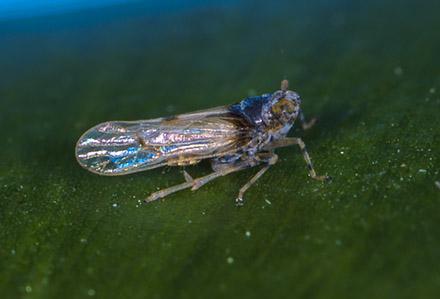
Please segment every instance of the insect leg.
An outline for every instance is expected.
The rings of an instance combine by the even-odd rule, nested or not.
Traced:
[[[300,148],[303,155],[303,157],[307,165],[310,177],[317,180],[322,181],[330,181],[332,177],[326,176],[318,176],[315,171],[311,160],[306,148],[305,144],[302,140],[301,138],[290,137],[286,138],[275,141],[267,147],[264,149],[272,149],[289,146],[294,145],[298,145]]]
[[[164,197],[168,195],[184,189],[192,187],[193,183],[192,181],[188,181],[184,183],[183,183],[164,189],[158,191],[151,194],[148,198],[143,201],[146,203],[148,203]]]
[[[199,178],[190,180],[189,177],[185,176],[186,182],[152,193],[145,201],[147,203],[164,197],[168,195],[184,189],[191,188],[193,191],[198,189],[205,184],[214,179],[246,168],[250,166],[249,164],[240,164],[229,167],[220,170]]]
[[[301,109],[298,117],[301,124],[301,126],[303,130],[307,130],[311,128],[316,124],[317,120],[317,118],[313,118],[307,122],[305,119],[304,113]]]
[[[267,171],[270,167],[276,163],[278,159],[277,155],[272,153],[268,161],[268,164],[262,168],[244,185],[241,188],[236,199],[236,204],[240,206],[244,204],[243,196],[246,191]]]
[[[249,160],[245,160],[229,164],[224,164],[223,167],[210,174],[200,178],[194,180],[193,184],[194,184],[191,190],[196,190],[205,184],[214,179],[218,177],[227,175],[231,173],[255,166],[260,163],[258,160],[254,159],[247,159]]]
[[[186,181],[187,182],[193,182],[194,179],[192,177],[186,170],[183,170],[183,174]]]

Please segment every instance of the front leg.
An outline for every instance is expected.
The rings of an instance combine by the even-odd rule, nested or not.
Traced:
[[[316,124],[317,120],[317,118],[315,117],[311,119],[307,122],[305,119],[305,118],[304,114],[302,110],[300,110],[298,117],[300,123],[303,130],[307,130],[311,128]]]
[[[303,155],[303,157],[307,165],[308,171],[311,178],[321,181],[325,181],[327,182],[331,180],[331,176],[321,176],[317,175],[315,171],[311,160],[306,148],[305,144],[302,140],[301,138],[288,137],[283,139],[277,140],[273,142],[266,147],[264,148],[267,150],[272,150],[276,148],[284,147],[294,145],[298,145],[300,148]]]

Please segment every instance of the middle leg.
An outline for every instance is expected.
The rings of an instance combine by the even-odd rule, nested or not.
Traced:
[[[243,196],[246,191],[266,172],[269,168],[277,162],[278,158],[277,154],[271,153],[271,155],[268,160],[267,162],[268,164],[259,170],[244,186],[242,186],[240,190],[236,199],[236,204],[241,207],[244,203]]]

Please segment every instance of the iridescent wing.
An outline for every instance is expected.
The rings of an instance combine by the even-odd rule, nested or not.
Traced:
[[[103,175],[122,175],[168,165],[185,165],[195,163],[203,159],[221,156],[235,152],[250,141],[251,130],[248,124],[239,116],[230,113],[227,107],[220,107],[208,110],[180,115],[175,117],[136,121],[125,121],[106,122],[93,127],[81,136],[76,147],[76,156],[79,163],[85,168],[95,173]]]

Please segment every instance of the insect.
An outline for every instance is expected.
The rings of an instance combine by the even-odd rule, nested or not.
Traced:
[[[277,162],[278,157],[273,151],[278,148],[294,145],[299,146],[307,166],[310,177],[319,181],[329,181],[330,177],[317,175],[302,139],[286,136],[297,118],[303,129],[309,129],[315,122],[315,118],[306,123],[301,107],[301,100],[298,94],[288,89],[288,80],[282,80],[281,89],[270,94],[245,98],[236,104],[170,117],[136,121],[112,121],[99,124],[84,133],[80,138],[76,146],[76,157],[80,165],[93,173],[112,176],[128,174],[164,166],[183,166],[196,164],[205,159],[210,159],[213,173],[194,179],[185,171],[183,171],[185,182],[153,193],[144,201],[150,202],[166,196],[177,191],[189,188],[195,190],[215,179],[245,169],[261,165],[262,167],[239,191],[235,202],[239,205],[243,204],[243,195],[269,168]]]

